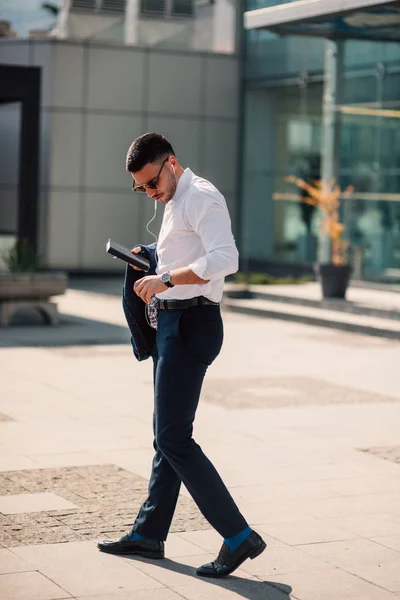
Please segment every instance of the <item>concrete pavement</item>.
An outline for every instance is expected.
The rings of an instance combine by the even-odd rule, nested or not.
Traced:
[[[91,600],[188,600],[245,598],[251,600],[386,600],[400,598],[400,374],[400,342],[306,325],[225,313],[225,344],[221,354],[209,371],[195,425],[195,438],[216,465],[250,524],[265,537],[269,547],[256,561],[246,561],[234,575],[223,581],[199,580],[194,567],[215,558],[222,541],[200,514],[184,488],[166,547],[167,560],[155,562],[100,554],[95,541],[127,531],[145,494],[152,456],[152,397],[151,364],[134,361],[115,280],[108,286],[75,285],[60,301],[61,326],[19,325],[0,332],[0,600],[48,600],[68,598]]]

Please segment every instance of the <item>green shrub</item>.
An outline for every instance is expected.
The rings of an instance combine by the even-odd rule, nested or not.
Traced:
[[[38,265],[38,257],[28,238],[23,238],[25,239],[18,240],[11,249],[4,253],[2,257],[8,269],[12,273],[34,272]]]

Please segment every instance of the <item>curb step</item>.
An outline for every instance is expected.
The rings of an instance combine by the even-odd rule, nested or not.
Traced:
[[[249,291],[246,300],[256,299],[263,300],[306,307],[310,307],[343,313],[343,312],[356,315],[360,315],[400,321],[400,311],[382,308],[338,299],[322,300],[316,300],[309,298],[292,296],[274,293],[259,289],[258,286],[252,286]],[[229,299],[243,299],[243,290],[233,288],[226,286],[225,293],[225,297],[229,297]]]
[[[382,317],[383,312],[386,316],[387,311],[382,311],[373,308],[374,314],[367,314],[365,310],[360,314],[350,311],[346,311],[342,308],[327,308],[320,302],[311,300],[304,302],[296,298],[296,302],[281,301],[279,296],[269,297],[260,293],[257,297],[243,299],[228,297],[229,291],[224,297],[223,304],[224,308],[230,311],[255,316],[261,316],[297,322],[370,335],[394,339],[400,339],[400,322],[399,317]]]

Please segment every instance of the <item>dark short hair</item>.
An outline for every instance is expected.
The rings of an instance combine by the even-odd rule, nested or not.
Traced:
[[[156,133],[146,133],[135,139],[128,150],[126,160],[126,170],[132,173],[140,171],[146,164],[160,161],[171,155],[175,155],[174,151],[171,145],[163,135]]]

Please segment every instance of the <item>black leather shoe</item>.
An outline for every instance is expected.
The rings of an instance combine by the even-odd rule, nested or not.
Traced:
[[[164,542],[147,538],[139,540],[133,541],[130,540],[131,533],[128,533],[116,541],[105,540],[97,544],[98,549],[104,552],[121,555],[138,555],[146,558],[157,559],[163,559],[165,555]]]
[[[253,559],[260,555],[266,549],[266,544],[259,534],[253,531],[251,533],[237,549],[231,553],[227,545],[224,543],[216,560],[210,563],[204,565],[197,569],[197,574],[204,577],[221,578],[229,575],[235,570],[248,558]]]

